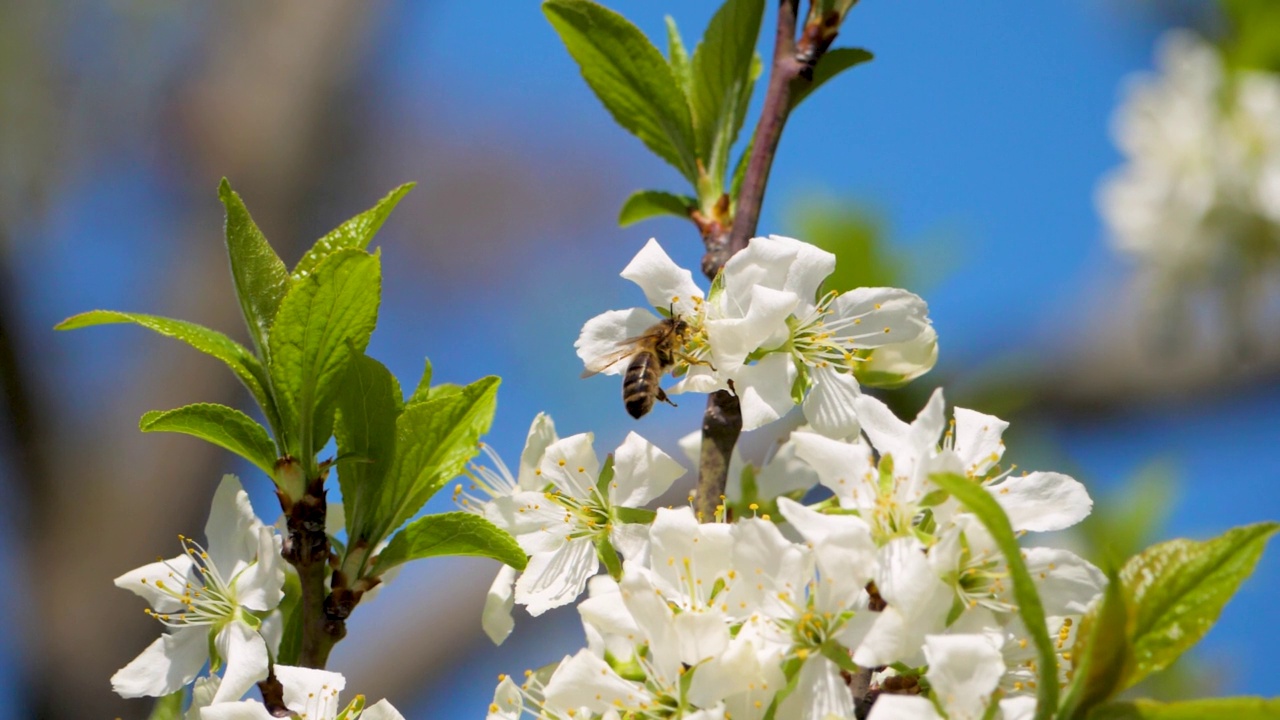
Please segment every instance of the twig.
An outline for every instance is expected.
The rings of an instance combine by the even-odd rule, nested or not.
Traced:
[[[305,495],[295,502],[281,494],[282,507],[287,517],[288,536],[282,551],[283,558],[296,568],[300,583],[300,594],[297,612],[301,613],[301,639],[297,663],[303,667],[324,668],[333,646],[346,635],[345,616],[338,617],[330,612],[329,594],[324,582],[329,569],[330,545],[325,529],[326,497],[324,486],[326,472],[309,482]]]

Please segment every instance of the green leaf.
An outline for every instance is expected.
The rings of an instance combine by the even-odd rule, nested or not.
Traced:
[[[1266,522],[1233,529],[1218,537],[1204,542],[1178,539],[1155,545],[1127,562],[1120,573],[1132,611],[1129,634],[1133,651],[1131,664],[1119,689],[1130,687],[1152,673],[1164,669],[1202,638],[1214,624],[1226,604],[1253,570],[1268,540],[1280,527],[1280,523]]]
[[[411,523],[395,536],[377,558],[374,574],[380,574],[407,561],[421,558],[454,555],[490,557],[522,571],[528,561],[525,553],[511,536],[479,515],[466,512],[449,512],[425,516]]]
[[[646,219],[662,215],[671,215],[686,219],[690,218],[690,212],[697,207],[697,200],[693,197],[655,190],[643,190],[635,192],[627,198],[620,211],[618,221],[619,227],[625,227]]]
[[[342,249],[331,254],[308,276],[293,284],[283,302],[269,339],[273,351],[269,367],[284,423],[293,430],[286,450],[304,463],[313,463],[313,456],[327,441],[332,422],[332,402],[352,354],[364,351],[376,323],[380,290],[380,265],[377,257],[358,249]]]
[[[710,185],[717,198],[722,192],[731,150],[742,125],[749,96],[753,87],[752,66],[763,13],[764,0],[727,0],[713,17],[694,53],[692,64],[693,76],[692,91],[689,96],[697,155],[710,174]],[[704,204],[709,198],[702,197]]]
[[[688,97],[691,91],[693,72],[689,57],[675,21],[671,16],[667,14],[665,21],[668,38],[668,52],[669,62],[673,73],[684,95]]]
[[[1058,706],[1058,683],[1057,660],[1054,645],[1048,634],[1045,613],[1033,580],[1028,571],[1012,527],[1005,512],[986,489],[965,477],[949,473],[930,474],[930,480],[954,497],[980,520],[994,539],[1004,557],[1011,576],[1014,594],[1020,616],[1036,647],[1038,659],[1038,671],[1036,720],[1050,720]]]
[[[668,62],[641,31],[619,14],[588,0],[545,0],[543,10],[579,67],[585,80],[618,124],[638,137],[650,150],[673,165],[692,183],[697,183],[697,158],[689,105]]]
[[[1129,612],[1118,573],[1113,570],[1108,573],[1108,583],[1101,600],[1093,605],[1081,620],[1071,652],[1072,678],[1059,715],[1064,720],[1086,717],[1091,709],[1115,695],[1122,680],[1125,662],[1129,652],[1128,638],[1126,629]]]
[[[139,429],[143,432],[173,432],[186,434],[201,438],[241,456],[274,478],[274,465],[279,456],[275,445],[265,429],[251,418],[238,410],[218,404],[198,403],[167,411],[151,411],[144,414],[139,423]]]
[[[182,708],[186,698],[186,687],[170,694],[156,698],[147,720],[182,720]]]
[[[361,353],[352,356],[335,400],[337,415],[334,426],[339,457],[350,457],[337,461],[338,479],[343,502],[345,528],[357,527],[363,520],[363,514],[372,511],[380,487],[395,457],[396,421],[403,407],[401,390],[397,381],[388,369],[375,359]]]
[[[1233,697],[1205,699],[1164,703],[1147,700],[1109,704],[1098,708],[1087,717],[1092,720],[1280,720],[1280,699],[1266,699],[1255,697]]]
[[[489,429],[496,406],[496,393],[500,380],[495,377],[485,377],[454,393],[406,405],[396,424],[396,455],[388,475],[375,492],[376,504],[368,518],[352,527],[352,546],[358,538],[373,547],[420,510],[439,489],[462,472],[467,462],[479,452],[479,438]]]
[[[69,330],[105,324],[132,323],[186,343],[196,349],[223,361],[252,393],[273,426],[278,428],[278,418],[274,404],[266,390],[268,384],[266,371],[251,351],[220,332],[189,322],[157,316],[104,310],[95,310],[72,316],[55,326],[55,330]]]
[[[260,356],[269,360],[271,351],[268,340],[273,322],[289,286],[289,272],[254,222],[239,195],[232,191],[224,177],[219,186],[219,196],[226,209],[225,233],[234,284],[245,321]]]
[[[745,177],[746,172],[754,146],[754,135],[749,141],[739,158],[733,175],[729,192],[732,207],[736,210],[737,203]]]
[[[874,56],[871,52],[860,48],[835,48],[825,52],[814,69],[812,80],[807,82],[799,78],[793,83],[789,104],[792,111],[823,84],[850,68],[872,60]]]
[[[431,389],[431,382],[433,378],[433,367],[429,359],[424,359],[424,370],[415,389],[407,402],[410,404],[423,401],[429,398]]]
[[[396,188],[370,209],[348,220],[318,240],[302,258],[294,269],[291,277],[295,281],[311,273],[322,260],[337,250],[345,248],[365,249],[399,202],[417,184],[407,183]]]

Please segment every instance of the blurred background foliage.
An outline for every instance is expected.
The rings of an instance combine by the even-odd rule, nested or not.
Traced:
[[[420,182],[379,236],[386,268],[381,323],[369,350],[403,379],[415,377],[428,355],[441,382],[465,382],[490,372],[504,377],[491,443],[509,460],[517,456],[530,418],[546,409],[563,435],[593,429],[608,448],[633,427],[677,456],[676,439],[697,427],[702,403],[691,396],[634,424],[622,411],[616,382],[581,379],[571,346],[582,321],[605,308],[633,306],[639,295],[616,274],[651,234],[685,267],[696,267],[702,250],[692,227],[671,218],[617,230],[616,209],[632,189],[669,185],[674,175],[609,122],[532,1],[477,10],[467,3],[328,0],[203,4],[121,0],[0,2],[0,428],[0,565],[11,591],[0,594],[0,718],[142,717],[147,708],[111,696],[107,678],[151,639],[156,627],[110,579],[173,548],[174,534],[197,532],[221,472],[239,471],[266,521],[275,505],[268,481],[193,438],[141,436],[134,422],[147,409],[209,399],[248,409],[248,398],[222,368],[175,345],[123,328],[55,336],[50,326],[76,311],[109,307],[182,317],[236,334],[239,324],[221,245],[217,180],[227,175],[288,264],[321,233],[407,179]],[[760,228],[810,240],[840,256],[834,287],[894,283],[928,299],[942,348],[938,369],[886,399],[910,418],[935,386],[946,385],[949,400],[1012,420],[1008,457],[1022,468],[1068,471],[1089,485],[1099,508],[1084,531],[1065,538],[1098,563],[1114,562],[1159,538],[1206,535],[1280,514],[1280,458],[1269,451],[1280,426],[1280,349],[1272,295],[1251,357],[1241,358],[1203,327],[1186,327],[1180,350],[1160,352],[1146,340],[1129,263],[1113,255],[1091,199],[1098,179],[1121,160],[1107,132],[1126,75],[1151,68],[1155,40],[1169,27],[1192,27],[1230,44],[1232,63],[1275,70],[1280,23],[1269,0],[1227,0],[1228,14],[1208,0],[1049,0],[980,4],[861,3],[846,26],[844,42],[873,49],[878,59],[824,88],[787,126]],[[497,566],[480,560],[450,559],[409,568],[371,608],[359,608],[332,660],[354,691],[391,699],[410,717],[479,717],[498,674],[541,666],[582,645],[581,629],[571,609],[518,623],[507,645],[494,649],[479,630],[479,602]],[[1280,589],[1280,561],[1271,553],[1194,656],[1152,692],[1280,694],[1280,683],[1269,669],[1280,637],[1272,599]],[[715,11],[715,2],[609,2],[657,39],[668,12],[693,36]]]

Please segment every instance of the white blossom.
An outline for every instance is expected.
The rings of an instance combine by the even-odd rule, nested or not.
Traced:
[[[335,672],[276,664],[273,671],[283,690],[283,703],[296,717],[308,720],[335,720],[341,716],[344,720],[404,720],[403,716],[384,699],[366,709],[364,696],[358,696],[346,706],[340,705],[339,696],[345,685],[345,676]],[[200,709],[200,720],[271,720],[275,718],[262,703],[255,700],[216,704]]]
[[[268,677],[268,645],[260,632],[265,618],[276,608],[283,596],[284,570],[279,536],[257,518],[236,476],[226,475],[215,493],[205,530],[207,547],[180,535],[184,555],[152,563],[118,577],[114,583],[141,596],[151,604],[148,614],[170,629],[112,678],[113,689],[123,697],[158,696],[170,694],[192,682],[206,662],[223,676],[211,702],[218,703],[239,698],[257,682]]]

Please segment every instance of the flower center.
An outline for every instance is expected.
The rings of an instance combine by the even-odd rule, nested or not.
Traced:
[[[178,535],[184,551],[191,560],[198,582],[194,582],[180,569],[166,562],[169,571],[165,577],[152,579],[144,578],[142,582],[151,586],[183,605],[184,610],[170,613],[158,613],[150,609],[144,611],[168,627],[184,627],[219,624],[235,616],[239,609],[233,590],[210,561],[206,550],[191,538]]]

